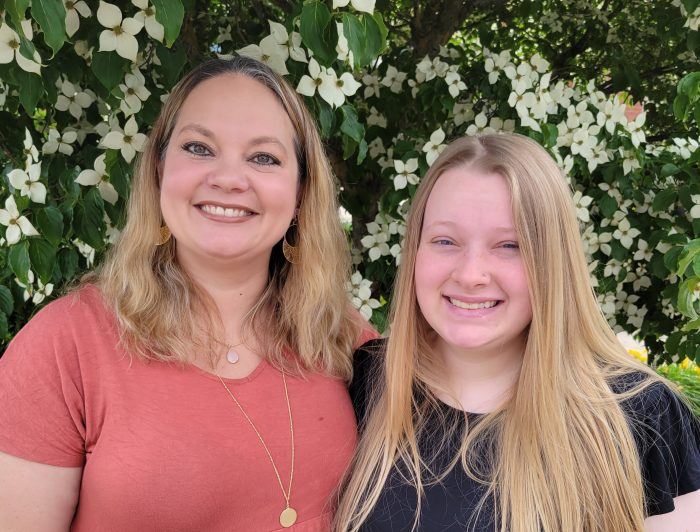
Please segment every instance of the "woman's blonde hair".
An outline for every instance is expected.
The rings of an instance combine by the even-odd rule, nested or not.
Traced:
[[[119,240],[110,251],[98,274],[90,279],[97,284],[118,318],[123,347],[143,358],[167,361],[190,361],[194,347],[209,355],[212,362],[215,352],[221,350],[221,322],[212,300],[179,265],[176,256],[177,243],[173,237],[164,245],[156,246],[163,221],[159,206],[159,170],[181,107],[197,84],[217,76],[246,76],[272,91],[287,113],[295,133],[295,147],[299,170],[299,189],[296,245],[300,259],[294,265],[286,261],[281,250],[281,240],[273,248],[269,266],[269,282],[258,302],[247,316],[244,333],[246,340],[252,335],[258,348],[272,363],[289,368],[289,352],[298,354],[299,368],[319,369],[347,378],[351,372],[350,353],[359,333],[357,314],[351,311],[345,289],[350,265],[346,239],[339,221],[335,182],[314,122],[298,95],[283,79],[262,63],[246,57],[209,60],[188,73],[173,89],[151,131],[148,144],[135,169],[126,224]]]
[[[418,188],[409,215],[400,269],[394,291],[390,323],[391,334],[386,345],[382,370],[370,392],[368,413],[361,442],[343,493],[336,519],[337,530],[357,530],[372,512],[392,468],[396,466],[416,488],[419,501],[414,525],[419,522],[420,502],[424,484],[441,480],[447,472],[429,471],[430,459],[420,455],[417,441],[429,431],[435,432],[434,420],[441,415],[446,435],[453,434],[464,421],[461,415],[450,421],[439,406],[434,390],[441,390],[440,362],[431,349],[432,330],[421,313],[415,294],[414,269],[426,205],[434,184],[447,169],[464,166],[503,176],[510,187],[515,224],[528,279],[533,316],[529,329],[521,372],[512,395],[500,409],[487,415],[464,431],[461,448],[450,464],[450,469],[460,463],[469,476],[488,488],[478,510],[484,510],[487,497],[495,499],[496,525],[502,531],[534,532],[557,530],[616,531],[643,529],[644,501],[640,464],[634,437],[619,403],[655,380],[654,373],[628,355],[605,320],[592,289],[570,191],[560,170],[543,148],[527,137],[504,134],[462,138],[449,145],[433,165]],[[643,371],[649,377],[619,396],[612,392],[610,383],[633,371]]]

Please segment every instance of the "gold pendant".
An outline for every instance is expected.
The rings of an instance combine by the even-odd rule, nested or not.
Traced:
[[[297,513],[292,507],[287,507],[280,513],[279,521],[282,527],[288,528],[294,525],[297,519]]]

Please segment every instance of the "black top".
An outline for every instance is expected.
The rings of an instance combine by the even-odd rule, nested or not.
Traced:
[[[668,513],[674,509],[673,498],[700,489],[700,423],[684,403],[662,383],[656,383],[621,404],[634,428],[633,432],[641,459],[648,515]],[[478,515],[472,515],[487,488],[468,477],[458,461],[440,483],[425,485],[418,530],[436,531],[494,530],[494,500],[487,500]],[[414,488],[409,485],[395,465],[372,513],[361,529],[368,532],[400,532],[412,530],[417,498]],[[364,419],[370,407],[368,395],[371,383],[381,376],[382,367],[381,360],[384,344],[384,340],[373,340],[363,345],[354,355],[354,375],[350,390],[361,432]],[[433,472],[443,472],[459,448],[464,433],[458,431],[443,442],[444,435],[433,433],[418,435],[419,449],[422,457],[428,461]],[[620,393],[644,378],[644,373],[628,375],[613,391]],[[465,420],[462,412],[441,403],[437,415],[452,416]],[[430,450],[442,444],[439,456],[431,456]],[[468,414],[468,422],[478,421],[479,414]]]

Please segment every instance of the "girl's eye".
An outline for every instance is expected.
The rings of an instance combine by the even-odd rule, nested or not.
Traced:
[[[265,153],[259,153],[253,156],[252,161],[257,164],[264,166],[279,165],[280,163],[278,159],[269,154]]]
[[[514,242],[506,242],[502,244],[501,247],[508,249],[512,249],[516,250],[520,248],[519,247],[518,243]]]
[[[189,153],[193,155],[202,157],[211,155],[211,152],[207,146],[201,143],[197,142],[190,142],[183,145],[182,148]]]
[[[445,238],[441,238],[433,241],[433,243],[437,244],[441,246],[448,246],[453,245],[453,242],[450,240]]]

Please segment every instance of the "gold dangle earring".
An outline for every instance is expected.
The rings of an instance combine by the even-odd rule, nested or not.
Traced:
[[[158,237],[156,240],[156,246],[160,246],[166,244],[170,239],[172,234],[168,226],[164,224],[160,229]]]
[[[290,231],[298,233],[297,217],[296,214],[283,238],[283,242],[282,247],[283,254],[287,261],[293,264],[298,263],[299,259],[299,254],[298,245],[294,245],[289,243],[287,236]],[[298,244],[297,238],[293,238],[295,244]],[[297,230],[294,230],[295,226]],[[298,237],[298,234],[294,236]]]

